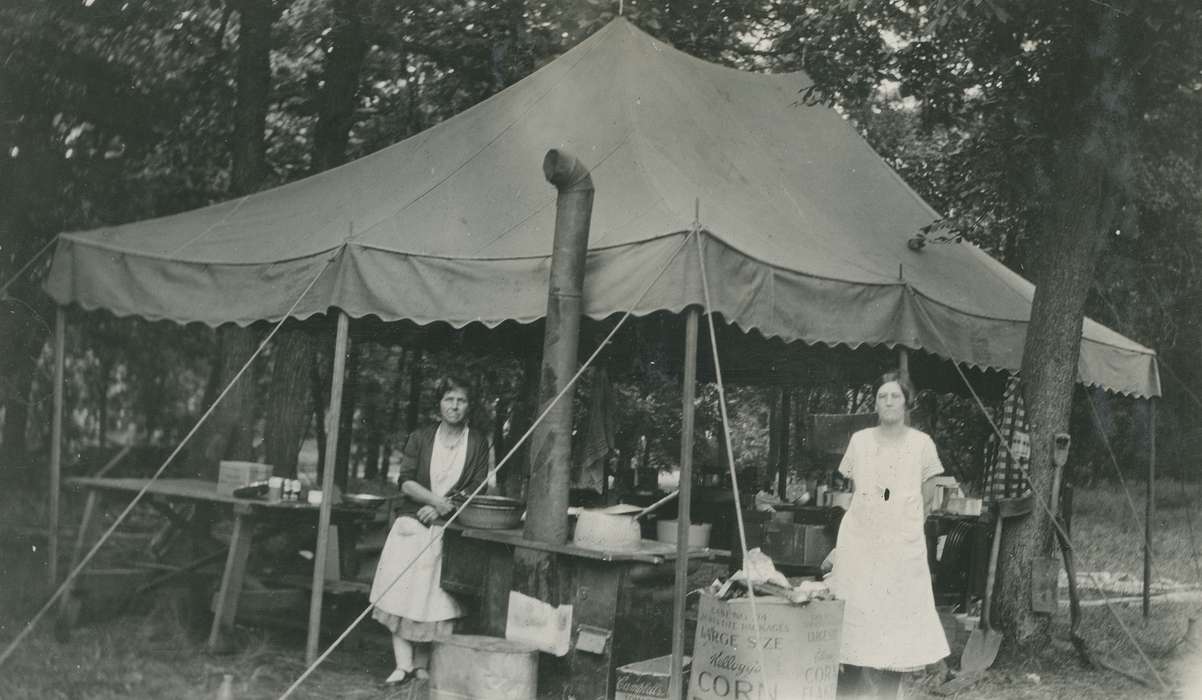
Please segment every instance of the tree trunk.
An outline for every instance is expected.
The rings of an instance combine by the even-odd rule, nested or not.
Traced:
[[[351,457],[355,419],[355,411],[358,401],[360,366],[363,358],[361,357],[363,349],[358,343],[348,340],[346,368],[340,414],[334,478],[337,485],[345,490],[350,475]]]
[[[235,0],[240,17],[237,58],[236,95],[231,151],[231,194],[241,196],[249,194],[261,187],[266,175],[265,127],[270,95],[271,72],[270,67],[271,29],[278,12],[270,0]],[[252,459],[254,412],[253,374],[248,371],[228,394],[196,436],[188,458],[186,471],[201,478],[214,478],[219,459]],[[218,329],[218,357],[214,370],[219,372],[218,392],[224,388],[256,349],[255,334],[251,329],[227,324]]]
[[[310,405],[310,393],[311,385],[310,370],[316,354],[315,341],[307,331],[294,322],[289,322],[277,335],[274,341],[272,371],[265,404],[264,460],[273,466],[273,474],[290,478],[296,478],[299,454],[311,416]]]
[[[1030,477],[1037,502],[1032,514],[1006,522],[999,563],[998,614],[1008,638],[1022,647],[1037,648],[1047,642],[1050,617],[1031,611],[1033,559],[1051,553],[1053,529],[1046,506],[1050,504],[1053,469],[1051,459],[1054,433],[1068,431],[1079,358],[1085,306],[1104,237],[1110,231],[1121,202],[1124,180],[1125,139],[1129,137],[1129,83],[1122,74],[1123,62],[1116,54],[1118,20],[1107,8],[1092,8],[1096,25],[1084,24],[1093,34],[1081,37],[1078,53],[1068,62],[1082,74],[1072,76],[1077,82],[1057,125],[1045,175],[1050,187],[1043,193],[1044,215],[1032,262],[1036,285],[1021,369],[1031,441]]]
[[[372,376],[364,383],[363,412],[363,426],[366,432],[365,441],[365,453],[363,478],[369,480],[377,478],[379,472],[381,459],[381,451],[385,427],[383,420],[386,416],[386,412],[382,406],[384,396],[379,382]]]
[[[329,35],[330,48],[324,64],[323,77],[324,84],[318,98],[318,119],[314,132],[313,171],[318,172],[345,163],[350,129],[353,125],[359,77],[368,48],[364,35],[359,0],[334,0],[332,4],[333,15],[331,31]]]
[[[409,390],[406,408],[406,419],[405,423],[406,433],[410,434],[417,429],[419,416],[421,411],[422,365],[423,352],[416,348],[411,356],[408,377]]]
[[[776,466],[776,484],[775,491],[778,498],[784,499],[786,495],[789,469],[792,459],[792,434],[795,432],[792,417],[793,402],[792,387],[786,386],[780,389],[780,410],[779,414],[780,428],[780,440],[779,457]]]
[[[202,428],[193,439],[182,474],[177,471],[175,475],[212,480],[216,480],[219,461],[223,459],[252,460],[254,386],[253,374],[249,369],[233,386]],[[212,370],[216,373],[217,396],[226,387],[256,348],[256,338],[251,330],[225,324],[217,330],[217,355],[219,361]]]
[[[321,370],[323,364],[322,360],[317,360],[310,365],[311,397],[311,403],[314,431],[317,448],[318,460],[316,470],[319,482],[324,471],[326,449],[327,433],[325,418],[328,407],[328,379]]]
[[[333,28],[329,37],[330,49],[324,67],[324,83],[318,97],[318,118],[314,134],[312,170],[318,172],[345,162],[348,138],[353,119],[358,79],[367,47],[363,35],[358,0],[337,0],[333,4]],[[282,475],[295,476],[298,456],[310,417],[309,406],[310,384],[305,374],[316,360],[316,338],[301,328],[289,325],[277,335],[272,377],[268,391],[268,403],[265,419],[265,442],[266,458]]]
[[[234,0],[240,16],[237,54],[236,101],[232,142],[231,193],[237,196],[250,194],[261,187],[266,174],[266,154],[265,125],[270,99],[271,79],[270,56],[272,25],[279,13],[270,0]]]
[[[541,350],[529,352],[522,357],[522,376],[512,410],[508,441],[509,445],[513,445],[531,426],[536,415],[539,378],[539,370],[541,366]],[[529,440],[527,440],[507,463],[499,476],[505,494],[513,497],[524,498],[529,472]]]

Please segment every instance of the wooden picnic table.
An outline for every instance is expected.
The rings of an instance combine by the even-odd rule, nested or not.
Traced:
[[[67,488],[87,490],[87,499],[72,555],[71,570],[79,563],[101,496],[115,494],[134,495],[146,489],[145,503],[170,520],[170,527],[196,541],[213,541],[206,527],[199,527],[180,511],[179,506],[189,503],[208,508],[230,508],[233,516],[233,526],[214,608],[214,614],[208,642],[210,652],[229,651],[229,634],[233,626],[245,578],[247,562],[256,529],[261,524],[296,523],[296,518],[317,521],[319,506],[297,501],[272,502],[254,498],[244,498],[218,493],[216,482],[189,478],[163,478],[157,479],[80,477],[66,480]],[[334,522],[354,525],[374,516],[375,508],[335,504],[332,512]],[[163,581],[199,569],[217,559],[222,552],[219,548],[160,577]],[[67,600],[71,592],[69,587],[63,598]],[[321,595],[316,590],[310,596]]]

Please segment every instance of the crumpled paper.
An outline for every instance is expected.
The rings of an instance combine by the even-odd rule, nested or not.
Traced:
[[[726,599],[736,594],[732,589],[737,583],[739,588],[778,596],[800,605],[812,600],[832,598],[833,594],[827,583],[821,581],[805,580],[794,586],[775,566],[771,558],[756,547],[749,551],[745,557],[743,569],[736,572],[724,582],[716,580],[710,585],[710,591],[719,598]]]

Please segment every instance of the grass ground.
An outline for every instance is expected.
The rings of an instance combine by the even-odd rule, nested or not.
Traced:
[[[238,653],[216,657],[204,653],[206,622],[192,611],[186,589],[167,589],[139,601],[122,616],[110,616],[100,609],[63,644],[55,640],[52,615],[41,622],[0,669],[0,698],[6,700],[143,698],[212,699],[225,673],[233,676],[234,698],[277,698],[303,671],[304,635],[287,631],[239,627]],[[1190,487],[1188,496],[1175,481],[1158,483],[1155,576],[1159,590],[1181,593],[1154,597],[1150,619],[1144,620],[1138,600],[1085,607],[1083,631],[1092,649],[1135,674],[1151,680],[1152,674],[1122,630],[1124,624],[1177,697],[1202,699],[1202,678],[1187,686],[1188,673],[1202,671],[1202,655],[1189,656],[1190,645],[1182,643],[1188,619],[1202,617],[1202,598],[1193,537],[1202,536],[1202,487]],[[1067,608],[1054,621],[1052,641],[1036,654],[1005,653],[982,682],[958,696],[967,700],[991,698],[1139,698],[1165,695],[1113,671],[1082,669],[1067,639]],[[0,490],[0,645],[6,647],[45,600],[45,549],[38,529],[45,521],[42,506],[32,494],[12,486]],[[1104,582],[1115,596],[1138,588],[1142,567],[1142,524],[1134,520],[1122,491],[1101,488],[1077,493],[1074,533],[1080,571],[1107,572]],[[385,691],[378,684],[392,664],[387,647],[354,638],[335,651],[297,690],[296,698],[403,698]],[[136,533],[114,541],[102,554],[111,562],[138,550],[142,542]],[[933,698],[917,677],[907,683],[907,698]],[[66,501],[62,523],[78,522],[78,502]],[[153,530],[154,520],[141,515],[130,527],[145,534]],[[1086,602],[1099,599],[1097,592],[1084,591]],[[64,525],[63,542],[69,542],[74,532]]]

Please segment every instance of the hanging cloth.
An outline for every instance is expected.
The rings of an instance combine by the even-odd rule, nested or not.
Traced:
[[[983,498],[986,502],[1023,497],[1032,492],[1026,477],[1031,452],[1029,426],[1027,422],[1021,382],[1018,377],[1012,375],[1007,381],[1002,404],[1002,413],[998,428],[1010,450],[1003,448],[996,433],[990,435],[986,448]]]
[[[591,390],[581,433],[577,437],[574,457],[570,476],[571,488],[592,490],[604,494],[605,460],[615,446],[614,401],[612,386],[605,368],[601,367],[592,372]]]

